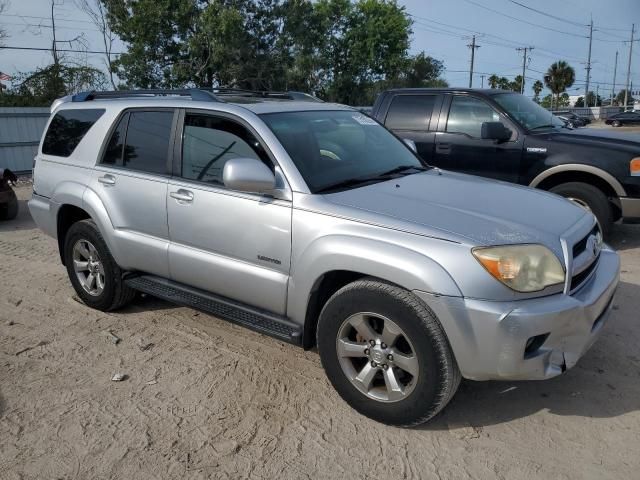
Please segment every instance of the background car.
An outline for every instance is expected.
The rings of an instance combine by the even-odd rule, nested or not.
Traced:
[[[615,127],[626,125],[640,124],[640,113],[634,112],[623,112],[621,113],[615,114],[607,118],[604,122],[608,125],[611,125]]]
[[[568,127],[573,128],[577,128],[585,125],[579,120],[574,120],[566,116],[562,115],[556,115],[556,117],[563,121]]]
[[[573,112],[569,111],[558,111],[554,113],[558,116],[566,117],[571,120],[575,127],[581,126],[585,126],[591,123],[591,119],[587,117],[578,115]]]

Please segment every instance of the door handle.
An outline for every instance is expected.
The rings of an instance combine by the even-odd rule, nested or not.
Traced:
[[[112,186],[116,184],[116,179],[113,175],[107,174],[105,174],[105,175],[98,178],[99,182],[106,186]]]
[[[442,153],[446,154],[450,153],[451,149],[451,145],[447,143],[437,143],[436,146],[436,152],[438,153]]]
[[[178,189],[180,190],[174,192],[170,192],[170,196],[180,202],[192,203],[194,196],[192,192],[184,189]]]

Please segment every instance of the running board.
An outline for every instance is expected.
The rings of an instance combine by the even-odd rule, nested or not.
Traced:
[[[125,283],[131,288],[168,301],[174,303],[204,311],[215,316],[293,344],[301,345],[302,333],[302,327],[281,316],[262,310],[222,297],[166,279],[150,275],[142,275],[125,278]]]

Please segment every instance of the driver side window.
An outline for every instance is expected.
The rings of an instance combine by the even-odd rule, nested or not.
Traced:
[[[263,161],[273,171],[273,166],[262,146],[253,135],[243,126],[229,119],[202,114],[193,114],[187,113],[185,117],[183,136],[181,177],[188,179],[220,185],[223,185],[223,169],[226,162],[231,159],[240,157],[247,158],[252,158]]]
[[[454,96],[452,99],[446,127],[446,131],[450,133],[459,133],[466,134],[473,138],[481,138],[481,131],[482,123],[487,122],[496,122],[501,121],[499,114],[493,108],[483,101],[474,97],[464,96]]]

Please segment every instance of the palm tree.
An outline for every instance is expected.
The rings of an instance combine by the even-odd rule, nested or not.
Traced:
[[[492,75],[488,77],[488,83],[490,87],[490,88],[495,89],[499,86],[498,85],[500,79],[496,74],[492,74]]]
[[[566,89],[572,86],[575,80],[575,70],[565,61],[561,60],[552,64],[547,71],[546,75],[544,77],[545,84],[556,97],[556,108],[558,104],[560,95],[567,90]]]
[[[544,87],[543,83],[539,80],[536,80],[532,86],[532,88],[534,92],[534,101],[536,101],[536,103],[539,103],[539,96]]]

